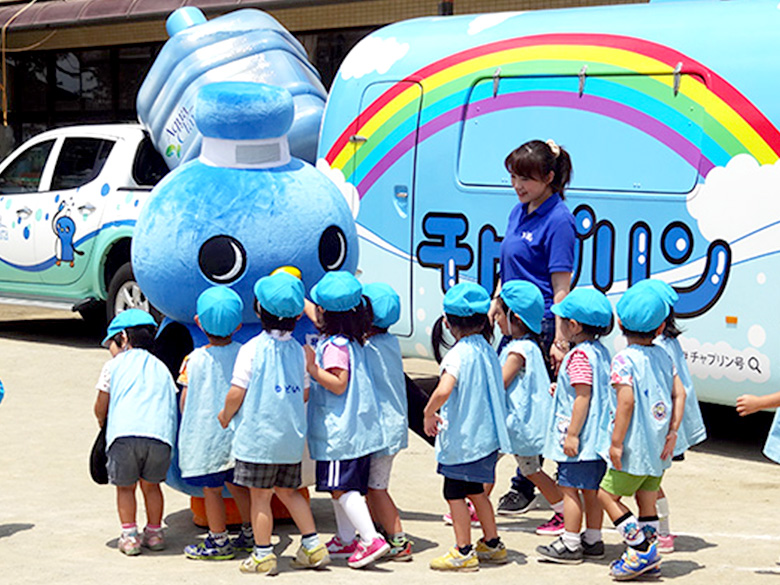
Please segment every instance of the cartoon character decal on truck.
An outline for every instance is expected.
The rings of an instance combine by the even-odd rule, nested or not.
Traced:
[[[74,266],[75,257],[74,254],[83,256],[85,252],[76,249],[75,244],[76,224],[70,215],[70,208],[63,199],[60,203],[57,211],[52,221],[52,228],[57,239],[55,241],[55,262],[56,266],[60,266],[62,262],[69,263],[70,267]]]
[[[429,328],[438,313],[442,294],[461,279],[477,281],[491,291],[497,280],[498,249],[510,210],[517,201],[502,163],[507,153],[526,140],[553,138],[572,154],[574,175],[566,200],[575,215],[578,237],[573,284],[598,288],[615,300],[631,283],[652,276],[672,283],[680,294],[678,310],[685,331],[681,340],[703,400],[727,403],[746,388],[733,382],[764,383],[771,377],[771,356],[780,350],[780,339],[770,339],[764,326],[776,314],[769,284],[777,269],[780,203],[767,195],[780,186],[780,135],[773,121],[780,118],[772,84],[756,82],[777,67],[773,56],[757,57],[754,42],[728,34],[738,22],[751,22],[750,39],[764,38],[780,23],[776,3],[675,3],[424,19],[389,25],[366,38],[348,55],[334,83],[323,123],[318,164],[354,190],[360,201],[361,268],[364,282],[393,281],[404,299],[404,316],[396,329],[407,355],[430,356]],[[670,22],[697,22],[706,9],[708,26],[675,27]]]

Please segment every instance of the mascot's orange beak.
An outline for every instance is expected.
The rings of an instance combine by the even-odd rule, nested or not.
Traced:
[[[281,272],[286,272],[294,276],[299,279],[302,279],[301,271],[297,268],[293,266],[281,266],[271,272],[271,275]]]

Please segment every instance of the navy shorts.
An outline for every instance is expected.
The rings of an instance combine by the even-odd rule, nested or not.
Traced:
[[[439,463],[437,467],[437,472],[447,478],[461,480],[465,482],[478,483],[495,483],[495,468],[498,457],[498,450],[480,459],[469,463],[448,465]]]
[[[607,465],[603,459],[574,462],[558,462],[558,468],[557,483],[562,487],[564,487],[587,490],[598,490],[601,481],[606,471]]]
[[[367,455],[359,458],[337,461],[316,461],[316,491],[326,492],[341,491],[345,492],[358,491],[363,495],[367,495],[370,472],[371,455]]]
[[[228,469],[230,470],[203,475],[183,478],[184,482],[194,487],[217,488],[223,487],[225,483],[234,483],[234,469]]]

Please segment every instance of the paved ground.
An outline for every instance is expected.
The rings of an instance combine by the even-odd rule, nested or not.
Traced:
[[[195,541],[202,532],[191,521],[188,498],[177,492],[166,489],[166,519],[169,550],[126,559],[115,550],[118,530],[113,488],[92,484],[87,471],[87,456],[97,428],[92,412],[95,381],[108,352],[98,347],[99,335],[89,332],[77,316],[40,310],[0,307],[0,376],[7,394],[0,408],[0,584],[104,584],[108,582],[220,584],[254,579],[237,572],[238,561],[211,563],[186,560],[180,552],[184,545]],[[774,564],[780,553],[780,518],[775,509],[780,497],[780,469],[762,458],[759,451],[771,418],[764,414],[741,425],[728,409],[711,408],[705,412],[712,438],[669,472],[664,484],[669,495],[679,551],[665,557],[662,580],[682,585],[724,583],[778,583],[780,567]],[[398,457],[391,490],[400,508],[405,527],[415,540],[417,555],[411,564],[385,563],[360,574],[339,563],[318,574],[295,572],[286,567],[299,542],[293,525],[284,522],[277,527],[282,572],[276,579],[281,582],[343,583],[349,579],[366,578],[371,583],[448,584],[457,579],[475,583],[523,580],[550,584],[607,582],[607,561],[564,568],[539,562],[534,548],[548,540],[533,534],[533,528],[551,514],[547,509],[534,510],[519,518],[499,520],[499,530],[510,551],[511,561],[507,566],[486,568],[470,576],[447,576],[429,571],[427,562],[452,544],[453,532],[440,521],[446,509],[431,447],[413,435],[408,449]],[[334,528],[331,506],[326,498],[315,493],[311,502],[321,533],[329,538]],[[423,362],[410,361],[407,368],[419,379],[430,382],[431,368]],[[619,555],[620,545],[615,531],[605,532],[609,558]],[[512,471],[510,461],[503,460],[498,469],[499,486],[506,486]]]

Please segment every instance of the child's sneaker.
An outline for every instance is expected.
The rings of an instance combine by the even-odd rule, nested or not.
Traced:
[[[551,519],[536,528],[536,534],[550,536],[559,536],[563,534],[564,530],[564,519],[562,514],[556,512]]]
[[[391,548],[387,555],[388,560],[405,562],[406,561],[411,561],[413,557],[412,548],[413,542],[407,538],[401,538],[403,539],[389,541]]]
[[[252,552],[254,549],[254,536],[246,536],[244,532],[240,531],[237,537],[230,542],[234,550],[238,552]]]
[[[228,560],[235,558],[235,551],[234,547],[228,539],[223,545],[218,545],[210,534],[200,543],[196,545],[187,545],[184,549],[184,553],[187,558],[199,560]]]
[[[356,551],[348,560],[348,565],[352,568],[361,568],[375,561],[380,558],[390,550],[390,546],[384,538],[377,536],[368,545],[364,545],[362,541],[358,541]]]
[[[242,573],[260,573],[265,574],[268,576],[276,575],[278,573],[277,558],[274,553],[270,553],[259,559],[255,556],[254,552],[240,564],[239,569]]]
[[[467,502],[471,517],[471,526],[477,528],[481,527],[476,511],[471,501],[469,499]],[[443,521],[448,525],[452,525],[452,517],[450,511],[442,516]]]
[[[128,556],[135,556],[141,554],[141,541],[137,533],[130,535],[122,534],[119,538],[117,547],[119,551]]]
[[[610,574],[616,580],[630,580],[652,571],[655,568],[659,567],[661,561],[655,542],[649,546],[648,551],[642,552],[631,547],[628,547],[621,557],[610,565]]]
[[[594,543],[589,544],[582,539],[582,547],[583,557],[586,559],[600,559],[604,558],[605,554],[605,549],[603,541],[600,540]]]
[[[330,563],[330,556],[325,544],[320,544],[309,550],[302,545],[298,548],[295,559],[291,563],[291,567],[298,569],[318,569],[323,567]]]
[[[356,552],[358,540],[356,537],[352,542],[346,544],[342,542],[340,538],[336,535],[327,542],[326,545],[330,558],[335,559],[348,559]]]
[[[536,507],[536,496],[534,495],[529,499],[527,496],[511,488],[507,493],[501,496],[496,510],[497,514],[511,516],[523,514],[535,507]]]
[[[162,530],[160,529],[156,530],[152,530],[145,528],[141,536],[141,546],[149,549],[153,551],[160,551],[165,549],[165,542]]]
[[[657,540],[657,544],[658,552],[662,554],[666,554],[674,552],[674,544],[675,536],[670,534],[671,535],[658,535]]]
[[[537,546],[536,551],[542,556],[542,560],[564,564],[579,564],[583,562],[583,547],[581,546],[572,551],[564,544],[563,539],[559,537],[549,545]]]
[[[447,571],[452,571],[471,572],[479,570],[479,561],[475,550],[473,549],[466,555],[461,554],[457,547],[453,547],[444,555],[433,559],[430,563],[430,568],[434,570]]]
[[[503,564],[508,562],[508,555],[504,543],[499,540],[498,544],[494,547],[489,547],[483,538],[480,538],[477,542],[475,549],[479,562],[482,562],[498,564]]]

